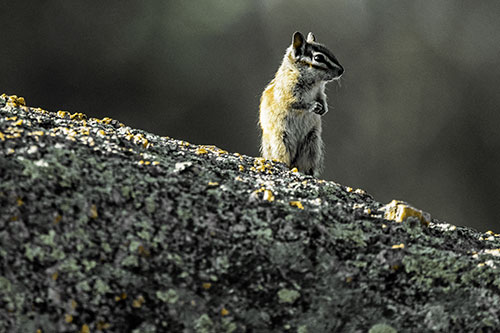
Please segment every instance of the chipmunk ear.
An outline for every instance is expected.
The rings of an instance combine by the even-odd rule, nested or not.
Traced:
[[[316,41],[315,37],[312,32],[309,32],[307,38],[307,42],[310,43],[311,43]]]
[[[303,34],[297,31],[297,32],[294,33],[292,39],[292,44],[294,51],[296,57],[304,53],[305,45],[305,40]]]

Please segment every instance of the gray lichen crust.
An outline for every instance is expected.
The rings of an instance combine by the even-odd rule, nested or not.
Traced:
[[[213,146],[199,146],[133,129],[109,118],[97,119],[61,111],[55,113],[27,107],[23,98],[1,95],[0,107],[0,332],[308,332],[497,331],[500,326],[500,237],[492,232],[482,233],[436,221],[424,223],[416,214],[407,214],[402,222],[384,219],[384,207],[365,192],[290,171],[282,164],[230,153]]]

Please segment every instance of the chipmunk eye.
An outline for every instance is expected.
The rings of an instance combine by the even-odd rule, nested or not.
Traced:
[[[324,55],[320,54],[315,54],[317,55],[314,55],[313,59],[315,60],[313,61],[320,62],[325,62],[325,58]]]

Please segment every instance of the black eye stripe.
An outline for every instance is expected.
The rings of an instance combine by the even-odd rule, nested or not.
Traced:
[[[326,63],[326,57],[322,54],[315,54],[313,57],[314,61],[325,63]]]
[[[329,56],[323,53],[315,52],[311,57],[312,62],[315,63],[323,65],[330,69],[337,69],[341,67],[339,63],[337,62],[335,58],[333,59],[329,57]],[[322,68],[318,66],[317,66],[313,66],[315,67]]]

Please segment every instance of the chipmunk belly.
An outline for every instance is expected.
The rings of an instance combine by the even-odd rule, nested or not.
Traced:
[[[290,167],[297,167],[299,171],[309,174],[313,174],[318,172],[321,164],[322,154],[322,148],[323,144],[321,138],[321,116],[307,111],[301,111],[291,110],[287,115],[285,120],[284,143],[290,158]]]

